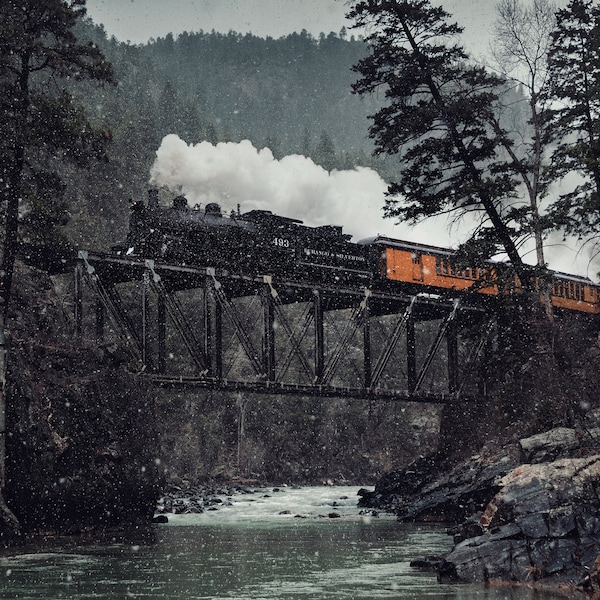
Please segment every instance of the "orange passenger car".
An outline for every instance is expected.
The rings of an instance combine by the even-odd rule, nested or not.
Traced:
[[[478,293],[498,295],[498,287],[494,281],[495,275],[493,266],[484,268],[474,267],[468,267],[464,269],[457,269],[453,260],[453,252],[447,249],[415,243],[405,242],[383,237],[378,237],[368,241],[371,245],[379,247],[379,274],[388,280],[397,281],[444,289],[466,290],[478,283]]]
[[[560,273],[555,273],[553,277],[551,295],[552,304],[554,307],[580,311],[595,314],[600,314],[600,301],[598,291],[598,286],[592,283],[589,279],[582,277]]]
[[[499,291],[496,280],[496,271],[493,263],[484,268],[476,267],[457,269],[453,260],[454,252],[448,249],[416,243],[400,241],[385,237],[377,237],[359,242],[377,248],[379,253],[378,274],[386,280],[444,290],[454,290],[463,291],[472,288],[478,293],[490,295],[498,295]],[[600,299],[597,285],[587,278],[560,273],[554,273],[551,292],[552,305],[557,308],[579,311],[594,314],[600,313]],[[511,286],[512,291],[518,290],[519,285]]]

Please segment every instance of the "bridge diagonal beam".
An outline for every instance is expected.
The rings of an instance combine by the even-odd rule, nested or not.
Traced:
[[[325,366],[321,384],[326,385],[330,384],[339,362],[343,354],[348,348],[352,339],[363,322],[363,318],[365,318],[368,300],[371,294],[370,290],[365,289],[365,293],[364,297],[358,305],[354,307],[345,327],[341,337],[333,351],[330,359]]]
[[[226,295],[220,282],[216,279],[214,269],[207,269],[208,275],[212,277],[213,281],[213,289],[215,297],[225,316],[234,327],[235,333],[239,341],[258,376],[264,379],[266,375],[260,355],[255,348],[233,304]]]
[[[378,384],[402,335],[406,330],[409,318],[411,317],[416,299],[416,296],[413,296],[410,303],[397,322],[389,338],[385,347],[379,356],[371,376],[371,387],[375,388]]]
[[[310,312],[310,308],[305,309],[300,321],[301,325],[298,335],[290,324],[283,310],[283,305],[280,297],[273,285],[271,276],[265,275],[263,279],[269,290],[273,303],[277,322],[283,329],[287,336],[290,346],[289,352],[281,364],[275,381],[281,381],[288,369],[294,356],[298,358],[307,375],[311,376],[313,373],[305,354],[302,350],[301,343],[312,320],[312,316]]]
[[[153,261],[145,261],[151,273],[150,282],[151,287],[156,294],[164,299],[165,309],[181,338],[200,375],[206,375],[209,371],[208,362],[205,356],[189,322],[185,316],[183,309],[179,301],[175,295],[168,292],[163,283],[160,277],[154,270]]]
[[[279,382],[282,381],[290,366],[294,355],[298,357],[308,377],[314,377],[314,369],[311,369],[305,354],[301,349],[301,345],[311,325],[314,321],[314,314],[310,305],[307,305],[302,315],[300,316],[299,323],[292,335],[288,335],[290,342],[290,346],[286,355],[279,363],[276,380]],[[285,318],[280,310],[276,319]]]
[[[490,338],[495,326],[495,319],[490,317],[487,321],[481,331],[477,344],[475,344],[468,356],[463,369],[463,375],[456,391],[456,396],[460,397],[468,379],[473,369],[478,363],[483,350]]]
[[[442,341],[450,325],[455,319],[460,303],[459,299],[454,300],[452,311],[445,317],[440,326],[436,337],[430,347],[424,362],[418,376],[413,390],[410,390],[414,393],[418,392],[425,378]]]
[[[79,276],[83,276],[83,278],[96,294],[112,322],[118,337],[136,360],[147,366],[143,342],[139,335],[138,330],[122,309],[122,301],[114,286],[105,286],[94,267],[88,261],[87,252],[80,251],[78,257],[80,261],[76,268]]]

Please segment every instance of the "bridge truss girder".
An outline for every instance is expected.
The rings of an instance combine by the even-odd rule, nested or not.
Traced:
[[[436,400],[464,393],[466,380],[483,349],[491,328],[481,326],[482,337],[473,340],[466,360],[461,359],[458,341],[464,322],[487,321],[483,310],[462,306],[458,300],[444,300],[429,296],[347,288],[276,279],[270,276],[249,277],[203,268],[158,264],[154,261],[81,252],[75,273],[75,306],[78,335],[84,334],[84,307],[95,301],[95,336],[104,343],[108,332],[127,348],[140,370],[160,384],[198,386],[228,389],[251,389],[258,392],[296,393],[326,396],[380,397]],[[192,296],[197,311],[185,306],[181,295]],[[431,376],[436,360],[437,364],[437,377]]]

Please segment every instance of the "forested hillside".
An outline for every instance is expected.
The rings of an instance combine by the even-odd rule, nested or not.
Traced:
[[[374,166],[385,178],[385,163],[371,157],[372,143],[367,139],[368,115],[373,112],[377,98],[364,100],[350,93],[355,76],[351,68],[366,51],[365,43],[345,33],[322,35],[317,39],[303,31],[277,40],[233,33],[183,33],[175,39],[171,34],[137,47],[108,38],[104,29],[87,22],[80,25],[79,36],[97,44],[113,65],[118,85],[101,88],[78,86],[76,91],[95,125],[103,130],[108,139],[108,162],[94,167],[90,173],[72,177],[67,199],[72,217],[69,227],[70,237],[77,246],[105,247],[123,237],[129,199],[144,197],[155,152],[165,134],[174,133],[189,143],[250,140],[257,148],[269,147],[276,158],[296,153],[308,156],[326,169]]]

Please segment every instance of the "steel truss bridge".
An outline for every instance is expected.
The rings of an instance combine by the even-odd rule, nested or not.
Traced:
[[[243,276],[222,270],[159,263],[146,259],[80,251],[75,268],[74,302],[77,335],[97,338],[99,344],[116,344],[128,350],[128,359],[143,375],[164,386],[194,387],[267,393],[442,402],[470,394],[476,389],[478,361],[494,329],[494,321],[482,307],[459,300],[414,292],[378,291],[332,283],[318,284],[265,276]]]

